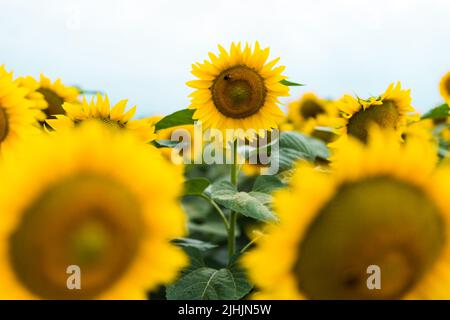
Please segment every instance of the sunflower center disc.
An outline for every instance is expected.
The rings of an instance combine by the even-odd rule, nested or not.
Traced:
[[[44,97],[45,99],[48,104],[48,106],[44,111],[48,118],[49,117],[59,114],[65,114],[65,111],[62,106],[65,100],[58,95],[52,90],[45,88],[39,88],[37,91],[41,93]]]
[[[0,143],[4,141],[6,138],[8,134],[9,128],[8,118],[5,110],[0,106]]]
[[[446,83],[446,89],[448,94],[450,94],[450,78],[449,78]]]
[[[97,297],[106,291],[120,279],[133,263],[139,249],[142,237],[141,209],[136,198],[126,187],[106,177],[90,175],[80,175],[57,183],[41,194],[28,208],[10,240],[10,256],[12,267],[19,281],[38,297],[46,299],[88,299]],[[81,290],[69,290],[67,286],[67,268],[72,265],[79,266],[81,273]]]
[[[308,100],[304,102],[303,102],[300,108],[300,112],[302,117],[305,119],[313,118],[317,118],[318,115],[326,113],[325,112],[325,111],[321,105],[314,101]]]
[[[321,210],[317,217],[310,226],[299,248],[299,257],[294,268],[299,289],[310,299],[400,299],[421,280],[426,271],[430,269],[442,250],[445,238],[439,211],[429,199],[417,188],[387,177],[378,177],[347,185],[342,186],[335,195]],[[381,289],[369,289],[367,284],[370,275],[367,268],[372,265],[378,266],[380,270]]]
[[[224,71],[215,79],[211,89],[214,104],[219,111],[224,115],[235,119],[248,117],[258,112],[264,106],[266,95],[266,89],[263,78],[255,71],[245,66],[235,66]]]
[[[350,118],[347,126],[347,130],[348,134],[352,136],[357,138],[363,142],[367,142],[368,135],[368,131],[373,122],[382,128],[391,129],[397,129],[399,114],[396,107],[394,103],[390,101],[385,101],[382,105],[372,106],[365,110],[361,110],[357,112]]]

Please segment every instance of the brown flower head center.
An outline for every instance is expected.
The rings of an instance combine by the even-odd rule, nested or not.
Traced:
[[[142,237],[141,209],[135,196],[124,186],[109,178],[93,175],[78,175],[55,184],[42,193],[26,210],[21,221],[11,237],[9,250],[12,267],[21,284],[38,297],[46,299],[88,299],[98,297],[116,283],[130,267],[138,252]],[[73,264],[81,269],[81,290],[68,290],[67,285],[67,268]]]
[[[442,251],[445,238],[440,212],[420,189],[387,177],[378,177],[351,184],[341,186],[336,194],[322,209],[309,228],[299,247],[299,257],[294,268],[299,290],[311,299],[400,299],[414,287],[431,267]],[[381,289],[369,290],[367,283],[368,277],[367,268],[373,265],[380,267]]]
[[[44,97],[48,105],[48,106],[44,111],[47,116],[47,117],[51,117],[55,115],[61,114],[65,114],[65,111],[62,106],[64,102],[64,99],[54,92],[53,90],[41,87],[37,91],[41,93]]]
[[[378,105],[372,106],[365,110],[361,110],[355,113],[349,120],[347,126],[347,130],[348,134],[359,139],[362,142],[366,143],[368,138],[368,131],[372,124],[376,124],[382,128],[391,129],[395,130],[397,127],[399,118],[399,114],[394,102],[390,101],[384,101],[382,105]]]
[[[449,76],[445,83],[445,87],[447,91],[447,92],[450,96],[450,78]]]
[[[326,113],[325,112],[325,110],[321,104],[313,100],[309,99],[302,103],[300,107],[300,111],[301,115],[304,119],[317,118],[318,115]]]
[[[215,79],[211,89],[214,105],[221,113],[227,117],[238,119],[248,117],[258,112],[264,105],[267,92],[263,78],[257,72],[246,66],[240,65],[228,69],[224,71]]]
[[[9,125],[8,116],[5,109],[0,106],[0,143],[3,142],[6,138],[8,134],[9,130]]]

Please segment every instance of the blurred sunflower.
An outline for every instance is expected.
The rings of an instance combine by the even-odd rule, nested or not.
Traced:
[[[30,89],[27,98],[33,102],[33,108],[44,111],[39,116],[39,120],[43,122],[47,118],[53,118],[53,116],[60,114],[64,114],[65,112],[62,106],[65,102],[72,103],[77,103],[79,98],[80,93],[77,88],[64,85],[60,78],[53,82],[41,73],[39,81],[30,76],[18,78],[17,81],[18,85]]]
[[[435,139],[432,132],[435,126],[433,119],[421,119],[421,114],[413,114],[407,116],[407,123],[402,134],[402,139],[405,141],[412,138],[417,139],[421,139],[425,141],[432,141]]]
[[[93,97],[89,103],[85,98],[81,103],[70,104],[72,103],[64,103],[62,107],[65,114],[54,115],[55,119],[50,119],[46,120],[47,124],[56,131],[66,130],[74,127],[81,122],[91,119],[96,119],[115,127],[124,128],[131,131],[140,138],[143,142],[150,142],[155,138],[154,127],[151,118],[145,118],[137,120],[131,120],[136,112],[136,106],[125,112],[127,100],[121,100],[111,108],[108,96],[103,97],[98,93],[96,101]]]
[[[259,240],[259,247],[242,258],[256,286],[262,290],[255,298],[280,299],[450,299],[450,241],[447,237],[450,226],[450,172],[448,168],[435,171],[436,160],[434,146],[412,138],[402,145],[396,141],[394,133],[374,131],[366,146],[355,139],[349,139],[348,144],[338,151],[334,172],[328,175],[301,164],[291,180],[291,187],[275,194],[275,209],[280,218],[280,224],[266,227],[267,236]],[[367,286],[368,275],[367,268],[372,265],[379,266],[381,271],[381,290],[370,290]],[[267,261],[277,261],[271,267],[267,269]]]
[[[279,106],[278,96],[289,96],[289,88],[281,83],[286,77],[281,74],[284,70],[284,66],[275,67],[279,58],[266,63],[269,55],[269,48],[262,49],[257,41],[253,49],[247,44],[243,50],[240,44],[232,43],[229,54],[223,47],[219,45],[219,56],[209,52],[210,61],[206,61],[192,65],[192,73],[199,79],[187,82],[187,85],[197,90],[190,94],[191,100],[190,109],[195,109],[194,118],[201,121],[205,129],[214,128],[220,129],[225,133],[225,129],[240,129],[248,131],[243,137],[251,139],[262,130],[270,130],[277,127],[282,120],[284,115]]]
[[[447,72],[441,80],[440,83],[440,93],[444,100],[446,101],[450,101],[450,71],[448,72]]]
[[[373,97],[367,100],[363,100],[359,98],[355,98],[347,94],[337,102],[337,107],[341,113],[341,117],[336,119],[335,124],[337,128],[336,132],[339,136],[338,140],[329,145],[332,147],[338,148],[345,143],[348,137],[351,136],[356,138],[363,142],[367,142],[368,132],[373,123],[384,129],[393,130],[397,130],[399,138],[406,123],[408,113],[415,110],[411,105],[411,101],[410,90],[402,90],[400,82],[397,85],[391,84],[387,89],[385,93],[378,97]]]
[[[0,299],[135,299],[146,298],[146,291],[160,284],[172,281],[177,275],[177,271],[188,262],[182,251],[168,241],[185,233],[185,218],[177,201],[183,182],[182,174],[167,163],[155,149],[144,145],[130,133],[111,129],[98,122],[88,121],[75,129],[34,141],[16,153],[13,161],[3,162],[1,166],[0,211],[3,215],[0,231]],[[69,290],[65,284],[69,276],[66,272],[67,266],[78,265],[81,271],[81,290]]]
[[[288,108],[288,114],[287,118],[288,122],[292,123],[295,130],[308,134],[313,133],[314,129],[319,126],[329,126],[333,123],[331,120],[337,116],[337,110],[333,102],[331,101],[319,98],[315,93],[305,93],[299,100],[289,103]]]
[[[26,97],[28,93],[28,89],[19,87],[13,80],[13,76],[12,72],[7,72],[3,66],[0,66],[0,149],[1,153],[19,141],[23,141],[29,137],[38,133],[36,126],[37,122],[36,123],[35,113],[30,108],[32,104]]]

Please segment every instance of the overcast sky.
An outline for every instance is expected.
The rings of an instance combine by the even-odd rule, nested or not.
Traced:
[[[450,0],[316,0],[312,1],[262,0],[171,0],[0,0],[0,35],[1,39],[0,64],[4,63],[18,75],[46,73],[53,78],[59,76],[66,83],[107,92],[113,100],[129,98],[130,102],[138,105],[139,115],[164,114],[187,107],[189,90],[184,83],[191,79],[190,63],[205,59],[209,51],[215,51],[218,43],[227,45],[232,41],[260,41],[263,46],[270,46],[272,57],[280,56],[290,79],[308,85],[292,90],[292,99],[297,98],[304,91],[314,91],[322,96],[336,98],[347,92],[356,93],[362,97],[381,93],[390,82],[400,80],[405,87],[412,88],[415,108],[425,110],[440,102],[438,83],[441,76],[450,69]]]

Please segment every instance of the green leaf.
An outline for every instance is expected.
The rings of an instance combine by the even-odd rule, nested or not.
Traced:
[[[190,109],[182,109],[184,110],[177,111],[165,117],[159,121],[155,124],[155,130],[158,131],[160,130],[178,126],[183,125],[194,124],[195,120],[193,119],[192,118],[195,111],[196,110]]]
[[[227,237],[227,233],[224,227],[222,222],[219,221],[215,222],[211,222],[207,222],[202,224],[194,223],[190,223],[188,224],[188,228],[190,233],[196,232],[204,234],[223,237]],[[240,233],[239,228],[236,233],[236,237]]]
[[[184,142],[169,140],[156,140],[152,143],[158,148],[173,148],[183,143]]]
[[[305,160],[311,162],[315,162],[317,158],[327,159],[329,156],[329,151],[325,144],[321,140],[307,136],[297,132],[283,132],[280,137],[279,146],[279,166],[281,172],[292,168],[293,164],[299,160]]]
[[[171,242],[180,247],[184,247],[195,248],[201,251],[204,251],[217,247],[217,245],[207,242],[195,239],[187,238],[177,238],[172,240],[173,241]]]
[[[304,84],[301,84],[289,81],[285,79],[283,80],[281,80],[280,83],[286,86],[304,86]]]
[[[191,179],[184,182],[184,195],[199,195],[203,194],[204,191],[210,184],[209,180],[205,178],[194,178],[196,179]]]
[[[260,197],[254,194],[243,192],[238,192],[236,188],[228,181],[221,181],[213,184],[211,190],[211,197],[219,204],[230,210],[238,212],[248,217],[263,221],[273,221],[277,220],[276,216],[272,213],[266,205],[262,202]]]
[[[443,104],[441,105],[436,107],[429,111],[421,117],[423,118],[421,119],[432,119],[447,118],[449,115],[450,108],[449,108],[448,104]]]
[[[242,270],[235,268],[230,269],[224,268],[219,270],[206,267],[202,267],[191,272],[183,276],[174,284],[166,287],[166,296],[168,300],[237,300],[243,297],[251,290],[251,286],[248,282]]]
[[[258,176],[255,181],[253,187],[253,191],[265,193],[271,194],[274,190],[281,188],[285,186],[277,177],[269,175],[265,175],[261,176]]]

